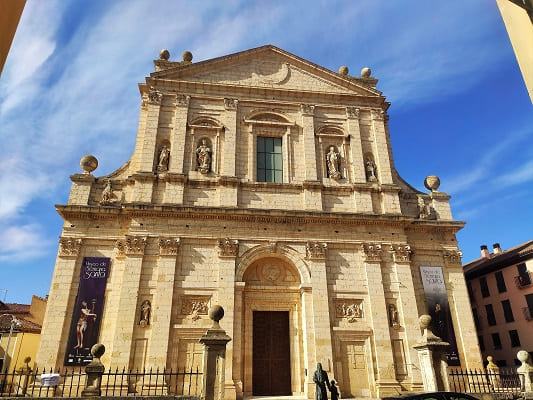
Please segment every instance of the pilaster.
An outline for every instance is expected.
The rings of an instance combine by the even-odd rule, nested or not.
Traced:
[[[417,352],[413,347],[417,342],[420,337],[420,330],[418,324],[418,316],[415,291],[411,271],[411,249],[409,245],[405,244],[394,244],[389,247],[393,257],[396,278],[393,286],[397,286],[399,299],[397,306],[399,310],[401,329],[402,327],[405,335],[404,351],[407,358],[405,361],[411,386],[410,390],[422,390],[422,379]]]
[[[317,167],[317,159],[315,137],[314,115],[315,105],[301,104],[301,121],[303,133],[303,142],[304,148],[303,152],[304,158],[304,202],[306,210],[322,210],[321,184],[318,180]]]
[[[381,244],[375,243],[366,243],[361,245],[361,251],[365,265],[367,284],[369,288],[369,303],[374,339],[373,343],[376,360],[376,378],[377,396],[382,397],[395,394],[400,387],[395,378],[395,370],[392,345],[387,316],[387,309],[385,301],[385,296],[383,284],[383,277],[381,272],[382,252]]]
[[[304,364],[307,371],[305,375],[304,390],[307,394],[308,399],[314,399],[315,385],[312,379],[312,372],[316,367],[317,360],[316,355],[316,349],[314,345],[316,341],[315,337],[313,311],[313,302],[312,287],[301,285],[300,290],[302,302],[302,322],[303,336],[302,334],[304,352],[303,356],[304,360]]]
[[[78,261],[81,250],[82,240],[72,238],[60,237],[59,242],[59,249],[55,264],[54,273],[48,298],[47,307],[41,333],[41,341],[36,357],[35,364],[41,368],[56,368],[62,365],[62,360],[58,359],[64,351],[68,341],[69,327],[71,320],[68,316],[69,312],[74,307],[75,295],[76,291],[71,291],[72,295],[65,295],[65,288],[73,288],[74,284],[74,278],[78,269]]]
[[[307,257],[311,273],[312,296],[313,312],[313,319],[315,342],[315,352],[316,362],[322,363],[324,370],[326,370],[331,379],[333,379],[333,367],[332,344],[329,307],[329,300],[326,269],[327,249],[327,243],[317,242],[307,242],[306,247]],[[315,370],[310,369],[308,374]]]
[[[170,138],[171,146],[171,156],[169,162],[169,173],[184,174],[184,168],[185,144],[190,100],[190,96],[177,93],[175,102],[174,123]]]
[[[156,290],[152,306],[151,319],[151,331],[150,345],[148,349],[147,363],[147,367],[159,368],[161,369],[165,367],[167,362],[170,330],[170,325],[172,309],[177,255],[179,254],[180,242],[180,238],[170,237],[159,237],[158,241],[159,249],[158,272]]]
[[[127,235],[125,239],[116,241],[117,257],[125,257],[125,267],[120,288],[120,294],[117,306],[117,313],[118,317],[116,323],[112,349],[110,359],[110,368],[117,368],[129,367],[133,339],[133,331],[137,313],[138,293],[144,253],[147,239],[142,236]]]
[[[379,178],[379,182],[382,184],[393,184],[391,166],[391,162],[387,142],[385,127],[386,119],[388,118],[384,110],[379,109],[377,110],[372,110],[372,125],[375,141],[376,158]]]
[[[222,176],[234,177],[236,174],[236,148],[237,122],[238,100],[231,98],[224,98],[225,117],[226,127],[224,138],[224,152],[222,168]]]
[[[219,258],[218,302],[223,307],[227,328],[226,332],[230,337],[234,337],[235,305],[235,262],[239,249],[239,241],[227,238],[217,240],[216,246]],[[225,362],[225,398],[229,400],[234,400],[236,397],[236,385],[233,379],[233,362]],[[226,360],[233,360],[234,356],[234,341],[227,343],[226,350]]]
[[[351,162],[352,175],[354,183],[366,183],[365,169],[363,155],[362,144],[359,121],[360,112],[359,108],[353,107],[347,107],[346,111],[348,130],[350,140]]]

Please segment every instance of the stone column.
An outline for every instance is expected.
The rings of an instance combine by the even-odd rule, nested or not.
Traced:
[[[419,315],[415,311],[417,310],[416,297],[411,271],[411,249],[409,245],[405,244],[397,245],[390,245],[390,251],[392,252],[393,258],[395,264],[396,280],[398,288],[401,323],[404,328],[405,336],[405,347],[407,359],[405,360],[408,366],[408,372],[410,379],[410,383],[414,387],[410,390],[421,389],[422,379],[418,365],[418,359],[417,352],[412,346],[416,344],[420,336],[420,332],[416,315]]]
[[[301,104],[301,111],[303,135],[303,150],[305,171],[304,180],[304,199],[305,209],[310,210],[322,210],[321,183],[317,173],[317,159],[315,138],[314,115],[315,106],[305,104]]]
[[[64,237],[60,237],[58,254],[55,265],[54,273],[48,298],[47,307],[41,333],[41,341],[36,357],[36,364],[41,368],[56,368],[62,365],[62,360],[58,359],[61,353],[65,350],[68,340],[69,331],[71,320],[70,316],[74,306],[75,297],[65,295],[65,288],[73,289],[74,279],[77,271],[79,275],[79,265],[78,260],[82,244],[82,239]],[[72,290],[72,293],[77,293],[77,290]]]
[[[129,367],[133,336],[133,331],[137,314],[137,309],[138,295],[144,252],[147,239],[141,236],[132,236],[128,235],[124,240],[119,240],[116,245],[118,251],[119,257],[126,257],[125,262],[125,266],[120,287],[120,294],[119,301],[117,305],[117,318],[113,340],[110,360],[112,369],[117,368]]]
[[[147,368],[159,369],[161,370],[166,367],[168,355],[169,340],[174,289],[174,282],[176,270],[176,259],[179,252],[180,242],[180,238],[168,237],[159,237],[159,252],[158,273],[156,291],[153,300],[150,322],[151,324],[151,330],[150,343],[148,348],[147,363]]]
[[[204,336],[200,337],[200,342],[205,346],[203,362],[204,369],[203,374],[202,400],[223,400],[227,397],[225,393],[225,384],[226,344],[232,340],[220,326],[219,321],[224,317],[224,309],[218,305],[214,305],[209,311],[209,316],[214,322],[212,328],[208,329]]]
[[[304,363],[306,371],[305,378],[305,390],[308,399],[313,399],[315,394],[315,385],[312,379],[312,375],[316,365],[315,338],[313,318],[313,305],[312,286],[307,286],[301,285],[300,289],[302,305],[302,320],[303,336],[302,334],[304,353]]]
[[[147,96],[143,103],[147,108],[146,115],[146,120],[143,126],[144,131],[139,133],[137,148],[140,148],[140,159],[139,168],[133,176],[135,182],[133,198],[135,202],[150,203],[152,198],[154,170],[154,158],[156,154],[156,144],[160,109],[163,97],[163,93],[151,87]]]
[[[315,352],[316,362],[322,363],[323,367],[328,373],[330,379],[334,379],[332,348],[331,329],[329,307],[329,300],[326,269],[327,243],[315,242],[307,242],[306,247],[307,256],[311,273],[313,320],[315,342]],[[308,374],[314,371],[314,367],[310,372],[308,369]]]
[[[440,337],[435,336],[429,328],[432,318],[428,315],[422,315],[419,320],[420,326],[425,332],[422,337],[414,348],[418,351],[422,377],[423,379],[424,391],[428,392],[439,391],[449,391],[448,375],[446,357],[446,353],[449,343],[443,342]]]
[[[393,352],[389,328],[383,283],[383,277],[381,272],[382,252],[381,244],[373,243],[366,243],[361,246],[361,250],[365,264],[366,275],[369,292],[369,303],[374,339],[373,343],[377,369],[376,384],[378,393],[378,397],[388,396],[396,394],[400,387],[395,378],[395,372]]]
[[[227,334],[232,338],[234,334],[233,330],[235,317],[235,261],[238,254],[239,244],[237,240],[232,240],[227,238],[217,240],[216,245],[219,257],[218,303],[224,308],[228,321],[227,324]],[[227,399],[236,399],[236,387],[233,378],[233,343],[228,343],[226,350],[226,356],[228,361],[225,366],[225,395]]]

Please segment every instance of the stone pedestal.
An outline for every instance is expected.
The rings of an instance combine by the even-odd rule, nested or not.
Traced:
[[[85,387],[80,395],[83,397],[88,397],[101,396],[101,384],[102,376],[104,372],[105,368],[101,362],[100,357],[104,354],[105,350],[105,346],[102,344],[95,344],[91,349],[91,353],[93,356],[93,360],[87,365],[85,369],[86,375],[86,380]]]
[[[209,310],[209,316],[214,322],[213,326],[200,338],[200,342],[205,346],[203,364],[204,368],[203,373],[202,400],[224,400],[225,394],[225,369],[226,345],[231,339],[220,326],[219,323],[225,313],[221,306],[215,305]]]
[[[449,387],[446,357],[446,351],[450,344],[442,341],[439,337],[435,336],[429,328],[431,317],[428,315],[422,315],[420,318],[420,327],[424,329],[424,333],[420,341],[414,347],[418,352],[424,388],[425,392],[436,391],[450,391]]]

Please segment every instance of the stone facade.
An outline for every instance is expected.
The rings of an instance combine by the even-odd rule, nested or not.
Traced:
[[[481,361],[473,323],[460,261],[448,262],[445,254],[457,251],[456,233],[464,224],[452,220],[448,195],[434,190],[428,194],[417,191],[400,178],[393,163],[386,111],[389,105],[368,73],[358,78],[328,70],[275,47],[265,46],[198,63],[155,60],[155,70],[140,87],[142,100],[136,146],[132,158],[112,174],[97,179],[89,173],[71,175],[72,188],[68,203],[56,208],[65,221],[44,324],[42,345],[37,360],[39,366],[59,366],[62,362],[78,284],[81,259],[85,256],[111,257],[111,274],[107,283],[105,307],[99,340],[108,350],[101,360],[110,367],[194,367],[202,365],[202,348],[198,341],[209,325],[207,311],[210,305],[220,303],[227,314],[221,324],[232,339],[228,344],[225,376],[226,398],[235,399],[254,391],[254,313],[267,311],[288,312],[290,393],[314,397],[312,375],[318,361],[338,384],[344,397],[376,397],[422,387],[419,360],[413,346],[421,336],[417,317],[427,312],[419,265],[443,266],[462,366],[469,368],[479,367]],[[262,179],[259,143],[268,139],[281,144],[272,179]],[[140,326],[139,311],[144,301],[151,302],[151,324]]]

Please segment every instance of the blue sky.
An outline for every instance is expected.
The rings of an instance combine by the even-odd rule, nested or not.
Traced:
[[[170,50],[172,60],[180,60],[183,50],[191,50],[195,62],[270,43],[334,71],[346,64],[354,76],[366,65],[379,80],[378,87],[391,103],[389,121],[396,167],[404,179],[422,191],[426,175],[435,174],[441,178],[441,190],[451,194],[454,218],[468,223],[457,236],[466,262],[479,257],[479,245],[500,242],[504,249],[533,238],[533,109],[495,1],[480,0],[420,1],[223,1],[193,1],[151,2],[142,0],[106,1],[28,0],[0,81],[0,250],[0,288],[7,289],[7,302],[30,302],[32,294],[48,294],[62,222],[53,205],[67,202],[70,185],[69,175],[80,172],[79,159],[88,152],[99,158],[98,176],[113,171],[129,158],[134,147],[140,104],[138,85],[153,69],[152,61],[163,47]]]

